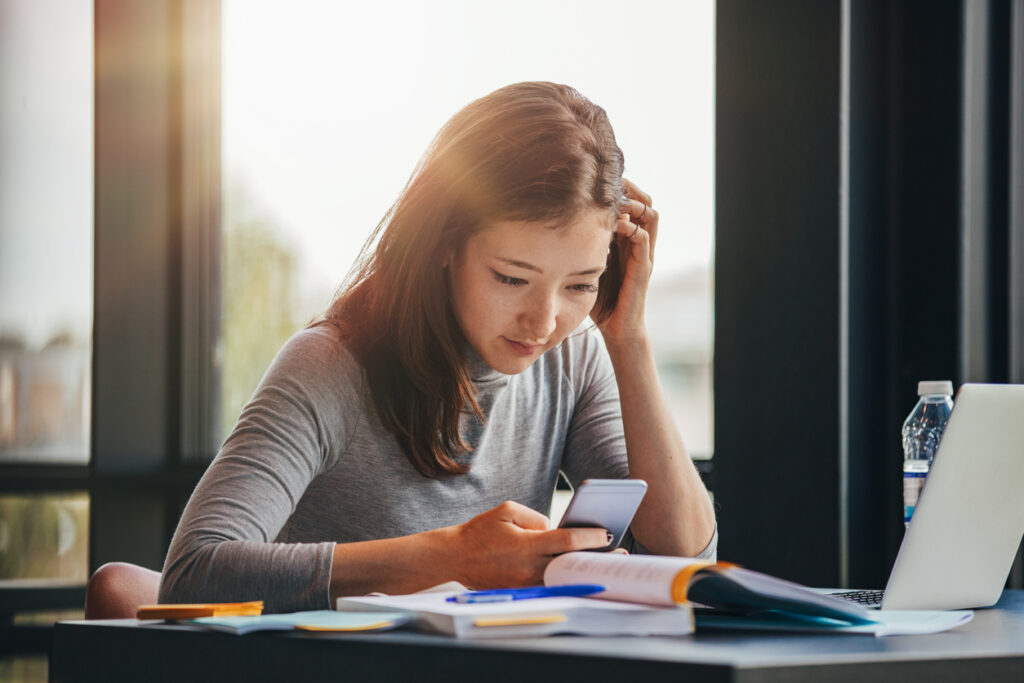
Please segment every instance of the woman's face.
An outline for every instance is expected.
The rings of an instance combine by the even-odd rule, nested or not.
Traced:
[[[594,209],[578,215],[564,226],[552,228],[550,224],[513,221],[496,223],[472,236],[450,262],[450,272],[453,310],[464,335],[474,349],[493,369],[506,374],[516,374],[525,370],[544,352],[557,345],[583,321],[593,307],[597,294],[599,277],[605,268],[613,224],[606,210]]]

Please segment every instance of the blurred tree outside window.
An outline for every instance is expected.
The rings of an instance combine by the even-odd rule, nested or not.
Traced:
[[[85,493],[62,494],[0,495],[0,580],[13,579],[62,579],[85,582],[87,578],[89,496]]]
[[[689,450],[698,458],[712,455],[712,282],[714,179],[714,0],[675,3],[641,0],[630,5],[629,21],[621,4],[605,0],[557,2],[390,1],[358,4],[314,1],[224,0],[222,19],[223,260],[222,431],[225,437],[282,343],[326,307],[368,235],[398,195],[423,151],[442,124],[463,105],[503,85],[524,80],[549,80],[570,84],[607,110],[626,158],[627,175],[652,195],[662,218],[647,314],[662,381]],[[632,25],[643,26],[642,39],[634,40]]]

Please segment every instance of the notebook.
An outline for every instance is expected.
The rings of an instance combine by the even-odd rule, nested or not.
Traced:
[[[999,600],[1024,532],[1024,385],[963,384],[954,401],[954,407],[911,522],[903,540],[880,603],[882,610],[956,609],[992,606]],[[829,592],[849,600],[862,591]]]
[[[502,602],[466,603],[450,602],[446,599],[457,592],[432,592],[390,596],[377,595],[339,598],[335,607],[341,612],[402,612],[412,615],[412,625],[419,630],[470,639],[544,636],[563,633],[600,636],[625,635],[684,635],[694,632],[693,612],[689,605],[659,606],[577,597],[550,597]]]

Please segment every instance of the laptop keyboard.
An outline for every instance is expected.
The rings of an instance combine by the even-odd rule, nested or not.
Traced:
[[[832,593],[829,594],[830,596],[858,604],[867,607],[880,607],[884,594],[884,590],[858,590],[854,591],[847,591]]]

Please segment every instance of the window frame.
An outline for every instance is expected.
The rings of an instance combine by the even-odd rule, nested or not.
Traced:
[[[95,129],[94,152],[94,306],[90,459],[88,465],[0,464],[0,493],[85,491],[90,495],[89,574],[108,561],[127,561],[159,570],[181,511],[215,451],[209,426],[217,403],[214,392],[218,380],[215,345],[219,315],[220,87],[220,3],[215,0],[94,0]],[[52,627],[14,625],[16,613],[83,608],[85,583],[24,581],[0,585],[0,656],[50,652]]]

